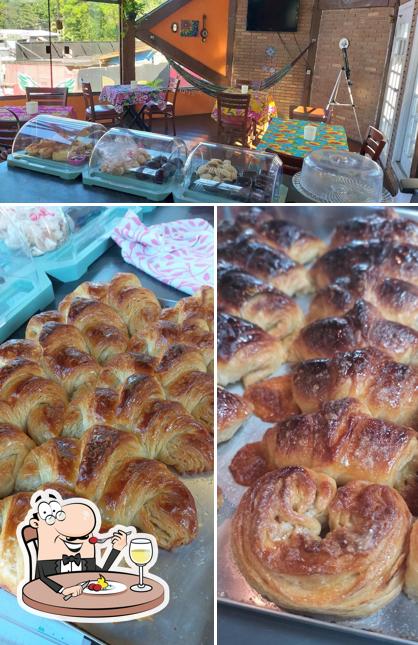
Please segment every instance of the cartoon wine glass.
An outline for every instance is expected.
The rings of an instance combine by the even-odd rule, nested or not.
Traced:
[[[132,591],[142,592],[151,590],[152,586],[143,583],[143,567],[151,561],[153,556],[153,548],[151,540],[147,538],[136,538],[131,540],[129,550],[131,560],[139,566],[139,583],[131,586]]]

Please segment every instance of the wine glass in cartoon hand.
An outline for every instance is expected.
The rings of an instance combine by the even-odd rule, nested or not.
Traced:
[[[152,590],[152,586],[143,583],[143,566],[147,564],[152,560],[153,554],[153,546],[151,540],[147,538],[136,538],[131,540],[129,550],[130,557],[133,562],[139,566],[139,583],[131,586],[132,591],[141,592]]]

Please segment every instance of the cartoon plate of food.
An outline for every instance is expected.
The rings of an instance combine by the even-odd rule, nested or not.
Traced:
[[[85,588],[83,593],[96,594],[104,592],[107,594],[119,593],[125,590],[127,586],[122,583],[114,581],[108,580],[101,574],[97,579],[90,581],[89,585]]]

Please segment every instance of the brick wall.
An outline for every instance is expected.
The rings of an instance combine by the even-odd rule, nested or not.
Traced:
[[[301,0],[297,34],[281,33],[281,40],[276,32],[246,32],[247,0],[238,0],[236,17],[234,50],[233,71],[234,79],[238,78],[256,80],[262,80],[271,75],[271,72],[265,69],[266,66],[278,69],[290,62],[310,41],[310,34],[313,0]],[[279,84],[272,88],[272,93],[275,99],[280,116],[288,116],[289,105],[301,103],[306,69],[303,58]],[[265,50],[270,46],[276,47],[277,54],[272,59],[265,55]]]
[[[393,7],[378,7],[344,10],[327,10],[322,12],[312,87],[311,103],[317,105],[326,105],[342,63],[342,57],[338,45],[340,38],[347,37],[350,41],[350,46],[348,51],[353,83],[352,90],[357,109],[361,132],[363,136],[370,124],[376,125],[376,118],[380,96],[384,79],[384,70],[392,25]],[[350,138],[359,139],[351,107],[337,107],[334,112],[333,123],[344,125]],[[338,102],[349,102],[345,81],[338,96]]]

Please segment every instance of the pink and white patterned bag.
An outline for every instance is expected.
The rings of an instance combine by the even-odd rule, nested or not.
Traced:
[[[129,209],[112,234],[112,238],[121,248],[122,256],[125,261],[132,264],[160,281],[186,293],[191,294],[204,285],[213,283],[213,268],[214,234],[213,227],[202,218],[184,219],[148,227],[144,225],[134,212]]]

